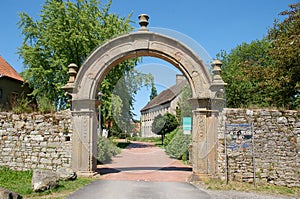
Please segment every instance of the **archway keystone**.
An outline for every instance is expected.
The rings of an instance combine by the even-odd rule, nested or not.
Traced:
[[[92,175],[96,169],[97,143],[97,120],[95,106],[97,95],[99,85],[109,71],[119,63],[130,58],[145,56],[150,56],[165,60],[179,69],[186,78],[190,85],[192,91],[193,119],[193,125],[192,132],[193,136],[192,153],[193,172],[196,174],[214,175],[216,171],[216,155],[216,128],[207,128],[217,122],[216,115],[218,107],[213,107],[212,103],[215,99],[216,93],[223,89],[225,84],[220,76],[220,67],[213,71],[215,79],[213,78],[208,69],[199,56],[183,43],[173,38],[147,30],[145,23],[144,27],[138,31],[120,36],[109,41],[95,49],[82,65],[78,73],[74,82],[70,81],[64,88],[72,97],[73,134],[72,141],[72,168],[77,171],[78,175]],[[219,62],[214,62],[215,65],[220,66]]]

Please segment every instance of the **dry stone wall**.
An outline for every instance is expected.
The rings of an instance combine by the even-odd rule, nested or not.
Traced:
[[[218,137],[218,164],[219,176],[224,179],[242,181],[251,182],[255,179],[257,183],[267,183],[276,185],[280,185],[292,187],[300,187],[300,111],[258,110],[236,109],[225,109],[221,115]],[[238,125],[240,124],[249,124],[253,131],[253,139],[250,131],[245,130],[246,125]]]
[[[223,179],[235,180],[249,182],[254,182],[254,170],[257,183],[267,183],[292,187],[300,187],[300,111],[257,110],[237,109],[224,109],[219,118],[220,122],[218,129],[218,176]],[[0,166],[7,166],[13,169],[20,170],[26,170],[38,168],[52,170],[56,170],[60,167],[70,167],[71,162],[72,138],[72,133],[71,112],[69,110],[48,114],[40,114],[36,113],[24,114],[17,114],[6,112],[0,112]],[[238,133],[238,129],[234,130],[226,126],[226,124],[251,124],[254,134],[252,143],[251,134],[243,129]]]
[[[41,114],[37,113],[23,114],[16,114],[9,112],[0,112],[0,166],[6,166],[16,170],[26,170],[38,168],[42,169],[55,170],[60,167],[70,167],[71,159],[71,143],[72,135],[71,112],[68,110],[59,112],[51,114]]]

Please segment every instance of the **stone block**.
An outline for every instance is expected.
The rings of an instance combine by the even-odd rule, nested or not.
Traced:
[[[0,199],[22,199],[22,196],[19,194],[15,192],[8,190],[4,188],[0,187]]]
[[[32,181],[32,185],[33,191],[38,192],[40,192],[57,187],[59,184],[59,177],[57,174],[57,173],[47,170],[34,170],[33,172]]]
[[[77,176],[74,170],[70,168],[59,168],[58,167],[57,172],[59,176],[59,179],[62,180],[66,181],[67,180],[74,180],[78,177]]]

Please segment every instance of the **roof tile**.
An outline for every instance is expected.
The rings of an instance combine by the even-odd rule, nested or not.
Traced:
[[[24,82],[24,79],[17,73],[15,69],[0,56],[0,77],[3,76],[9,77],[20,81]]]
[[[187,81],[185,80],[181,82],[177,84],[176,84],[169,88],[163,91],[149,102],[146,106],[141,109],[141,112],[143,112],[151,108],[153,108],[172,101],[175,97],[179,95],[183,88],[187,85]]]

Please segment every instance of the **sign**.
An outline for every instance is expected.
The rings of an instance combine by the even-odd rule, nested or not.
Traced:
[[[183,117],[182,124],[183,122],[183,133],[186,134],[190,134],[192,129],[192,118],[190,117]]]

